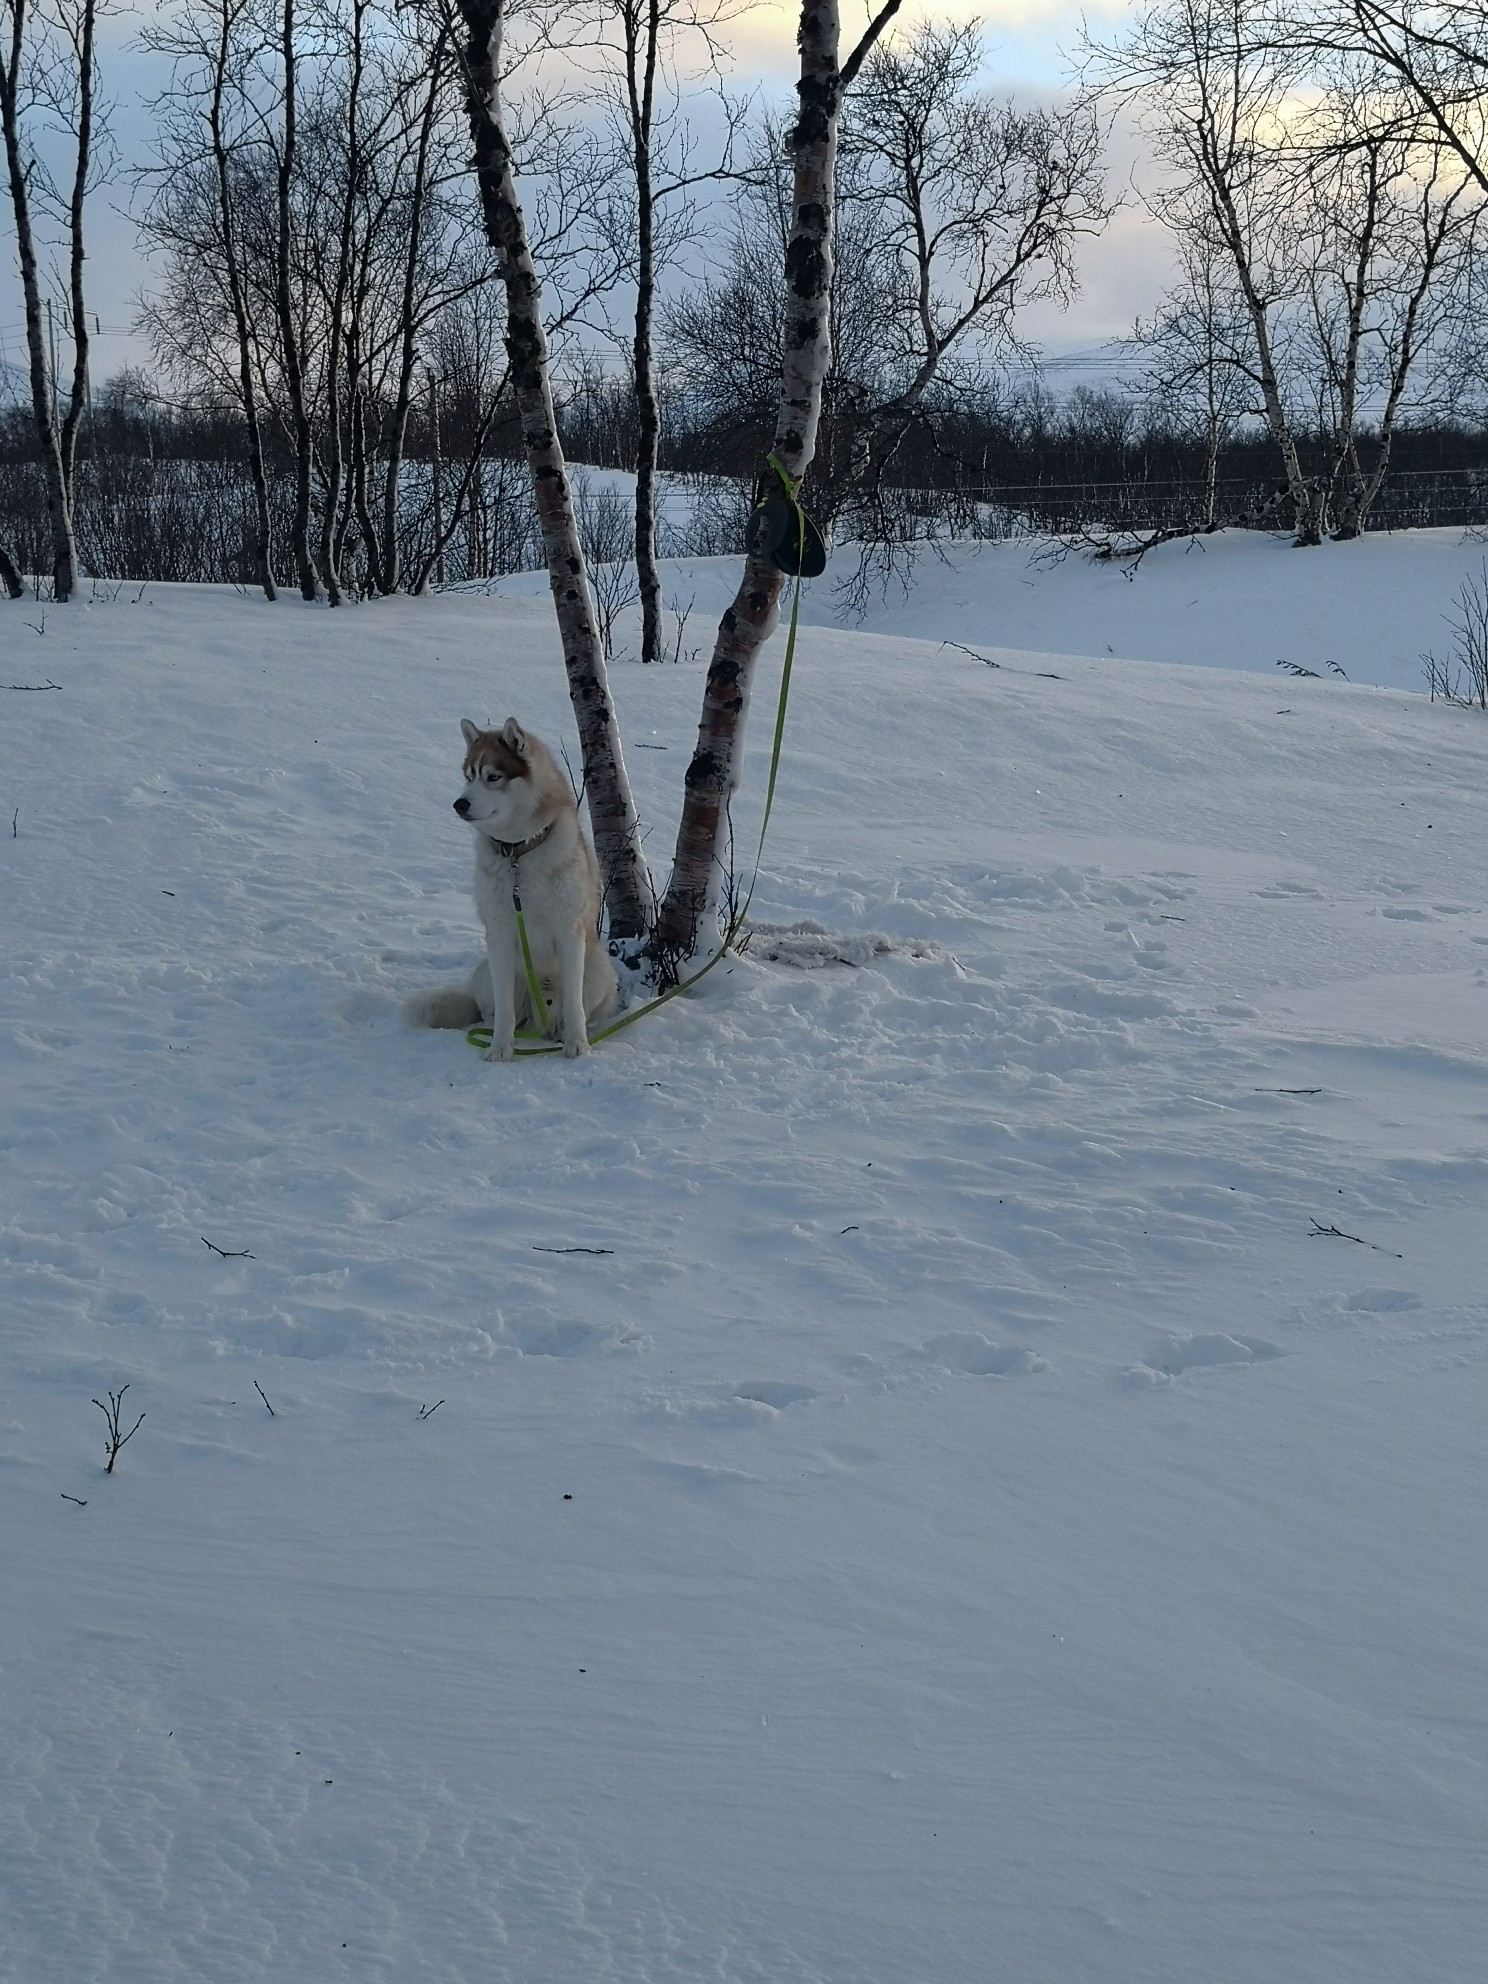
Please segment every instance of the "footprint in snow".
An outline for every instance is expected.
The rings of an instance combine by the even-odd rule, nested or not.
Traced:
[[[1048,1369],[1047,1360],[1028,1350],[994,1344],[980,1332],[951,1332],[931,1339],[921,1346],[920,1356],[945,1371],[973,1375],[1029,1375]]]
[[[736,1386],[733,1395],[736,1399],[765,1405],[776,1411],[813,1399],[817,1395],[811,1388],[796,1384],[774,1381],[756,1381]]]
[[[1120,1374],[1123,1381],[1134,1386],[1154,1386],[1169,1383],[1188,1371],[1206,1368],[1245,1365],[1268,1360],[1283,1355],[1279,1347],[1262,1340],[1237,1337],[1224,1332],[1201,1333],[1180,1332],[1171,1336],[1149,1353],[1147,1359],[1126,1368]]]
[[[1388,1287],[1370,1287],[1340,1297],[1338,1306],[1346,1313],[1382,1314],[1413,1310],[1421,1306],[1420,1298],[1411,1291]]]
[[[1311,884],[1286,880],[1278,880],[1251,892],[1259,898],[1270,900],[1322,900],[1324,892]]]
[[[639,1332],[617,1325],[594,1324],[581,1321],[533,1320],[502,1323],[499,1340],[509,1344],[525,1357],[577,1358],[639,1348],[643,1340]]]
[[[818,1395],[807,1386],[771,1381],[757,1381],[736,1386],[727,1394],[692,1399],[664,1393],[650,1395],[637,1407],[643,1417],[661,1424],[711,1429],[730,1429],[765,1426],[776,1421],[785,1409],[812,1400]]]

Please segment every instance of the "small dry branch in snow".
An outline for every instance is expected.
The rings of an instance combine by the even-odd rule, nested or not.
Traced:
[[[204,1236],[200,1236],[207,1247],[215,1254],[224,1259],[244,1258],[249,1259],[254,1258],[249,1250],[238,1250],[234,1251],[224,1250],[217,1246]]]
[[[1386,1254],[1395,1259],[1405,1259],[1402,1254],[1383,1248],[1360,1237],[1345,1233],[1335,1225],[1323,1225],[1314,1218],[1311,1222],[1311,1232],[1308,1237],[1334,1237],[1365,1246],[1372,1250]]]
[[[109,1402],[107,1406],[95,1398],[91,1401],[105,1414],[108,1429],[106,1448],[106,1473],[111,1474],[119,1451],[138,1430],[146,1414],[142,1412],[128,1433],[120,1433],[120,1417],[123,1397],[130,1385],[125,1384],[117,1394],[107,1390],[106,1395]]]
[[[1439,660],[1433,652],[1423,653],[1422,660],[1431,699],[1488,709],[1488,561],[1484,562],[1477,578],[1467,577],[1458,592],[1452,613],[1445,615],[1452,635],[1452,653]]]

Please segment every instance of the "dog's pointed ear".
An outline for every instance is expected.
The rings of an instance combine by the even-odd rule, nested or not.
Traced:
[[[463,737],[467,747],[473,744],[479,734],[479,728],[471,719],[463,718],[460,725]]]
[[[517,757],[524,757],[526,753],[526,741],[525,734],[515,718],[509,717],[501,732],[503,742]]]

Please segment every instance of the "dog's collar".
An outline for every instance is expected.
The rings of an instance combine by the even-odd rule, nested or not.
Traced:
[[[552,833],[556,824],[554,819],[537,835],[520,842],[507,842],[491,837],[491,843],[498,852],[514,864],[523,856],[539,847]]]

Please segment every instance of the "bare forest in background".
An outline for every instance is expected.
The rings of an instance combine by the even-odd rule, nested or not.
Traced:
[[[1289,530],[1303,543],[1371,528],[1482,521],[1488,513],[1478,317],[1485,182],[1476,135],[1488,78],[1488,15],[1333,0],[1319,8],[1238,0],[1158,0],[1110,45],[1087,48],[1079,89],[1043,109],[986,90],[978,30],[945,24],[907,28],[871,48],[844,109],[838,158],[832,345],[808,500],[833,539],[863,545],[860,598],[932,536],[1045,532],[1132,541],[1230,523]],[[457,17],[379,0],[186,0],[145,31],[171,78],[155,109],[156,153],[133,172],[132,205],[148,251],[139,315],[156,362],[92,387],[83,289],[85,197],[113,174],[95,44],[99,0],[0,0],[0,98],[31,365],[0,416],[0,570],[38,574],[64,597],[79,576],[289,585],[335,599],[483,579],[543,562],[507,361],[505,300],[470,176]],[[578,515],[608,631],[621,604],[647,603],[646,659],[660,658],[656,558],[737,551],[772,424],[791,196],[784,125],[729,84],[729,0],[589,0],[507,11],[503,98],[542,301],[560,435],[567,458],[624,474],[578,479]],[[1028,303],[1074,297],[1079,241],[1110,218],[1102,134],[1117,109],[1142,125],[1155,166],[1145,200],[1172,233],[1182,280],[1112,360],[1121,380],[1056,401],[1040,384],[1018,320]]]

